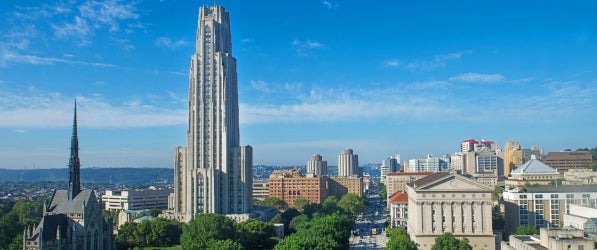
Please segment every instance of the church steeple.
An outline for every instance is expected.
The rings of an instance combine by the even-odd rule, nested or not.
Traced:
[[[68,199],[70,200],[74,199],[78,195],[81,190],[80,183],[80,169],[79,150],[78,143],[77,122],[77,118],[76,101],[75,99],[73,126],[71,144],[71,151],[69,163],[69,176]]]

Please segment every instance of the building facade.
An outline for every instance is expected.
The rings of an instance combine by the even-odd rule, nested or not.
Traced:
[[[23,250],[61,250],[80,249],[85,250],[108,249],[116,249],[114,238],[112,221],[106,221],[102,215],[102,206],[95,191],[91,190],[81,190],[80,181],[80,165],[78,139],[76,102],[75,102],[73,129],[71,143],[71,153],[69,163],[69,181],[67,190],[55,190],[49,202],[45,202],[42,209],[42,217],[38,225],[27,226],[23,233]]]
[[[491,197],[492,188],[454,172],[438,172],[415,181],[408,184],[408,214],[407,231],[413,241],[419,245],[419,249],[431,249],[435,242],[435,238],[447,232],[451,233],[457,238],[467,238],[473,249],[495,249],[496,246],[492,228],[492,207],[493,203]]]
[[[168,208],[168,196],[172,193],[172,189],[147,189],[145,190],[123,190],[117,191],[109,190],[105,190],[101,196],[104,209],[110,211],[114,211],[118,212],[126,210],[134,210],[151,209],[155,208],[162,209]]]
[[[447,161],[441,158],[435,157],[429,154],[426,158],[416,159],[410,159],[408,162],[408,169],[405,169],[405,172],[431,172],[444,171],[448,169],[448,165]]]
[[[554,184],[561,181],[562,176],[554,169],[548,166],[542,162],[537,159],[533,158],[523,164],[519,167],[512,171],[509,177],[505,180],[505,184],[506,188],[522,188],[529,185],[549,185]]]
[[[429,175],[433,174],[435,172],[397,172],[395,173],[389,173],[387,177],[385,185],[386,185],[387,196],[386,199],[388,208],[391,205],[389,197],[394,194],[399,192],[400,193],[406,193],[407,189],[407,184],[411,182],[415,181]]]
[[[591,152],[587,151],[564,151],[562,152],[550,152],[544,157],[543,162],[547,165],[555,169],[559,172],[565,172],[571,169],[585,169],[590,168],[592,161],[593,161]]]
[[[284,200],[289,206],[294,207],[294,201],[300,198],[308,200],[310,203],[321,204],[328,196],[328,191],[326,178],[313,175],[314,174],[304,175],[297,169],[291,169],[293,170],[281,171],[275,171],[270,175],[269,182],[269,196]]]
[[[584,250],[595,249],[595,241],[584,237],[582,230],[567,228],[562,229],[558,228],[541,228],[539,231],[539,237],[536,235],[510,235],[508,243],[502,245],[501,250],[531,250],[538,249],[561,250]]]
[[[338,176],[350,176],[359,175],[358,155],[353,153],[353,149],[344,149],[338,156]]]
[[[314,174],[317,176],[324,176],[328,174],[327,171],[327,161],[323,161],[322,156],[317,154],[313,155],[309,161],[307,161],[307,174]]]
[[[252,190],[254,199],[262,200],[269,196],[269,180],[267,179],[256,179],[254,180],[253,181],[253,186]]]
[[[386,178],[388,173],[397,172],[400,170],[400,165],[399,163],[400,159],[399,155],[398,155],[391,157],[387,158],[382,161],[382,165],[380,167],[381,174],[380,175],[380,181],[385,184]]]
[[[510,171],[524,163],[524,152],[521,145],[516,141],[508,141],[504,147],[504,174],[506,177],[510,175]]]
[[[339,176],[334,176],[327,178],[327,183],[328,195],[333,195],[340,199],[343,195],[350,193],[355,194],[360,197],[364,197],[364,186],[363,177],[353,176],[349,177]]]
[[[503,192],[504,205],[506,217],[505,226],[505,233],[510,233],[515,231],[518,226],[523,225],[531,225],[537,228],[548,227],[561,227],[566,223],[562,220],[565,214],[570,212],[570,205],[573,204],[590,207],[595,207],[597,204],[597,184],[589,185],[553,186],[547,186],[527,187],[523,189],[515,189]]]
[[[196,50],[191,58],[189,88],[189,119],[187,133],[187,147],[178,147],[175,151],[174,177],[175,183],[171,209],[177,220],[188,221],[200,213],[235,214],[247,213],[252,208],[252,148],[248,146],[240,146],[239,118],[236,61],[232,54],[232,50],[229,13],[220,5],[210,7],[200,7],[196,41]]]
[[[388,198],[390,206],[389,205],[390,211],[390,226],[394,228],[399,227],[406,230],[407,229],[408,215],[408,194],[400,192],[396,192]]]

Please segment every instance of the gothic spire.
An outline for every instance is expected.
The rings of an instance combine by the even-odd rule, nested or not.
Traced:
[[[73,126],[71,144],[71,151],[69,163],[69,180],[68,195],[70,200],[74,199],[79,193],[81,188],[80,185],[80,166],[78,141],[77,124],[77,117],[76,102],[76,98],[75,100],[74,111]]]

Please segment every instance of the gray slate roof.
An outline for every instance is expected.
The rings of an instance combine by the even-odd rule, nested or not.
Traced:
[[[538,160],[533,158],[511,172],[512,173],[522,174],[525,173],[557,173],[556,169],[550,167],[542,162]]]
[[[56,213],[72,214],[73,213],[83,213],[83,208],[85,204],[89,204],[91,201],[91,199],[95,199],[95,193],[91,190],[83,190],[72,200],[68,199],[68,190],[56,190],[53,196],[50,204],[47,211],[55,214]]]

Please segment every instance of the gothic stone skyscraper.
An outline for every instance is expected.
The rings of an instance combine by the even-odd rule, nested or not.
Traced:
[[[232,55],[232,51],[229,14],[222,6],[200,7],[196,41],[196,52],[191,56],[189,94],[189,118],[187,134],[187,147],[178,147],[175,151],[175,165],[174,169],[175,189],[172,208],[181,220],[189,220],[199,213],[236,214],[248,212],[252,206],[252,147],[239,145],[239,117],[236,60]]]

